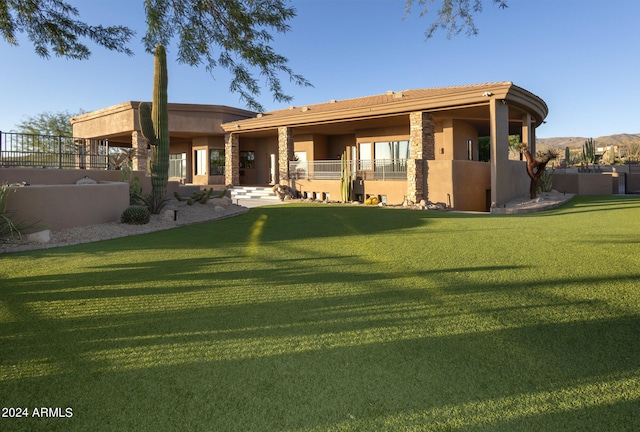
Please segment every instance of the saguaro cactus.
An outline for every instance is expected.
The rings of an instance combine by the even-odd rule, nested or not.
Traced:
[[[593,164],[597,162],[596,158],[595,149],[595,142],[592,138],[588,138],[590,139],[586,140],[584,145],[583,146],[583,159],[587,164],[591,163]]]
[[[154,80],[152,106],[145,102],[141,103],[139,107],[139,117],[142,134],[148,140],[152,147],[152,156],[150,165],[151,173],[152,193],[156,199],[164,199],[167,189],[169,165],[169,137],[167,95],[168,79],[166,61],[166,52],[164,46],[157,44],[154,56]]]
[[[341,202],[348,202],[351,200],[352,190],[352,177],[351,172],[346,156],[346,151],[342,154],[341,161],[341,177],[340,182]]]

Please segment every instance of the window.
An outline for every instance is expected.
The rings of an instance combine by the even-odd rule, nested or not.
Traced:
[[[403,141],[379,142],[375,142],[375,159],[380,160],[380,159],[385,160],[393,161],[404,160],[409,159],[410,154],[409,151],[409,141]]]
[[[239,167],[242,168],[255,168],[255,152],[253,151],[240,151],[239,154]]]
[[[225,153],[224,149],[210,149],[210,175],[225,175]]]
[[[359,153],[360,165],[361,163],[360,169],[365,170],[372,170],[372,154],[371,143],[359,143]]]
[[[406,172],[406,162],[410,155],[409,141],[405,140],[403,141],[375,142],[374,145],[376,165],[375,166],[375,171],[387,173],[397,172],[399,173]]]
[[[180,178],[186,178],[186,171],[187,173],[186,164],[186,153],[181,153],[177,154],[169,154],[169,177]]]
[[[207,166],[207,153],[206,149],[199,149],[194,151],[194,161],[195,175],[205,175],[207,174],[206,170]]]

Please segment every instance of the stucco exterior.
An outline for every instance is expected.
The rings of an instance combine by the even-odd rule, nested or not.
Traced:
[[[535,130],[547,116],[547,107],[542,99],[510,82],[501,82],[453,87],[410,90],[295,107],[258,114],[231,107],[209,105],[169,104],[171,154],[183,156],[187,169],[179,181],[192,184],[261,185],[286,184],[305,194],[339,199],[339,179],[312,178],[320,167],[335,163],[344,152],[353,165],[359,199],[375,194],[390,203],[425,200],[444,203],[455,209],[485,211],[492,205],[499,206],[529,190],[524,162],[508,161],[508,136],[518,134],[535,154]],[[74,136],[109,139],[111,144],[136,147],[144,154],[148,145],[140,138],[137,116],[138,101],[119,105],[79,116],[73,119]],[[212,175],[212,161],[207,165],[201,160],[214,150],[217,156],[224,149],[224,176],[217,161],[217,175]],[[490,137],[490,162],[479,162],[478,137]],[[400,178],[381,178],[375,170],[386,165],[403,170]],[[391,161],[383,162],[378,153],[393,156]],[[136,167],[144,170],[144,159]]]

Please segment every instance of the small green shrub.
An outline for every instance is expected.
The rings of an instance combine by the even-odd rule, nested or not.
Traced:
[[[150,213],[149,209],[145,206],[136,205],[132,205],[123,211],[121,218],[121,223],[140,225],[147,224],[150,220]]]

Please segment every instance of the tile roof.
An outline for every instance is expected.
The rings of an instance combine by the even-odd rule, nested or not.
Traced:
[[[294,107],[293,106],[286,109],[264,112],[261,116],[273,118],[280,118],[297,115],[301,112],[305,112],[310,111],[314,113],[318,113],[361,108],[372,106],[379,106],[392,103],[400,102],[404,102],[414,99],[435,98],[443,96],[448,96],[472,90],[479,91],[485,90],[499,86],[511,86],[512,82],[498,82],[494,83],[490,83],[434,88],[412,89],[395,92],[390,91],[383,94],[340,100],[332,100],[328,102]]]

